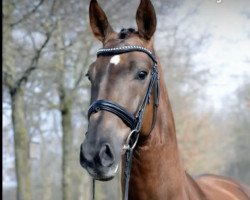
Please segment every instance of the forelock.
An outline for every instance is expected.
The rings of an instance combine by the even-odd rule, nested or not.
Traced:
[[[123,28],[122,28],[120,32],[118,34],[118,38],[120,39],[124,39],[130,36],[131,34],[136,33],[136,30],[133,28],[125,28],[127,29]]]

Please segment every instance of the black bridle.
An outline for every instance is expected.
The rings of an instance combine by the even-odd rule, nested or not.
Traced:
[[[122,46],[124,47],[110,48],[103,48],[97,51],[97,56],[109,56],[131,52],[135,51],[139,51],[145,53],[152,59],[153,63],[150,80],[146,93],[146,94],[135,115],[130,113],[124,108],[118,104],[111,101],[102,99],[103,100],[97,100],[92,103],[89,108],[88,113],[88,120],[92,114],[98,112],[102,110],[110,112],[114,114],[120,118],[128,127],[130,127],[131,131],[127,139],[123,148],[125,151],[125,168],[124,173],[125,179],[124,188],[125,186],[124,193],[124,200],[127,200],[128,198],[129,183],[132,159],[133,150],[136,145],[138,141],[139,136],[139,132],[140,132],[143,119],[143,115],[145,110],[145,106],[150,103],[150,97],[154,86],[154,104],[153,117],[150,130],[148,135],[149,136],[155,125],[157,110],[159,103],[159,76],[157,67],[157,63],[155,55],[152,52],[145,48],[140,46]],[[94,188],[93,190],[93,200],[94,198]],[[93,185],[94,187],[94,180]]]

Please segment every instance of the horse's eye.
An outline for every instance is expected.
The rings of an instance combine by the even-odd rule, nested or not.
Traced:
[[[144,80],[147,76],[148,73],[145,71],[141,71],[137,74],[136,78],[140,80]]]

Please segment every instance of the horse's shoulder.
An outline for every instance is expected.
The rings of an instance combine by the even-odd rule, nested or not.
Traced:
[[[209,174],[202,174],[194,177],[196,181],[204,191],[210,191],[211,193],[211,190],[215,192],[227,194],[228,196],[232,196],[232,197],[236,195],[236,196],[241,197],[243,197],[239,199],[250,200],[250,188],[247,186],[239,182],[228,177],[223,176],[219,175]]]

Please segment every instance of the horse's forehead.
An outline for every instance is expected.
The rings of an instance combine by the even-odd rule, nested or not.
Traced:
[[[129,69],[138,63],[142,64],[143,62],[143,66],[149,66],[150,68],[151,60],[147,55],[147,54],[137,51],[134,51],[134,52],[119,54],[114,55],[110,56],[99,56],[96,61],[95,70],[99,71],[101,73],[105,73],[113,71],[113,72],[118,71],[118,72],[123,69]]]
[[[111,72],[113,72],[113,73],[117,71],[119,72],[121,70],[126,68],[128,63],[130,62],[129,56],[125,54],[117,54],[119,55],[105,56],[99,56],[97,59],[95,69],[97,72],[98,70],[97,74],[102,75],[100,74],[107,75]]]
[[[110,48],[122,46],[131,45],[135,45],[142,46],[144,45],[144,41],[140,39],[139,35],[135,33],[131,33],[129,36],[124,39],[120,39],[118,33],[113,33],[115,34],[110,34],[110,36],[107,40],[104,45],[104,48]]]
[[[114,69],[124,69],[130,66],[128,65],[132,60],[132,62],[140,60],[147,60],[147,55],[142,53],[134,52],[130,52],[132,53],[126,53],[117,55],[107,56],[99,56],[97,59],[95,67],[96,68],[95,70],[99,71],[99,75],[103,73],[107,74],[107,69],[111,68]],[[135,34],[125,39],[121,39],[117,38],[119,34],[113,34],[106,42],[103,47],[104,48],[113,48],[133,45],[134,46],[141,46],[146,47],[146,45],[144,41],[143,41]]]

